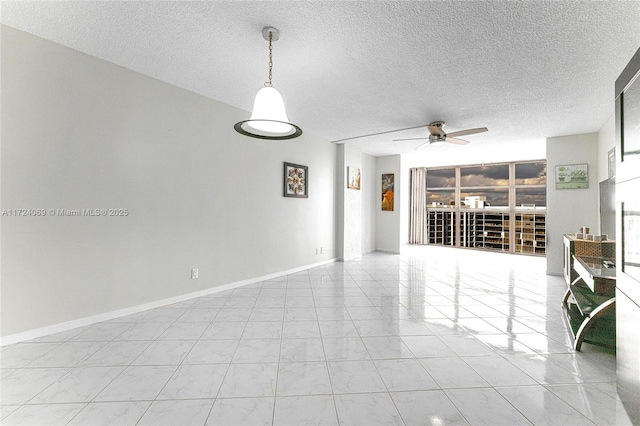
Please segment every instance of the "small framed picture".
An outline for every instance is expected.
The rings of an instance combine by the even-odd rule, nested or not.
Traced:
[[[382,174],[382,198],[381,207],[382,211],[394,211],[394,174]]]
[[[308,198],[308,167],[300,165],[284,162],[284,197]]]
[[[615,168],[616,164],[615,163],[615,148],[612,148],[612,149],[608,151],[608,178],[616,177],[615,176]]]
[[[348,178],[347,183],[347,188],[350,189],[360,190],[360,187],[361,173],[359,168],[349,166],[347,169],[347,174]]]
[[[571,165],[562,165],[556,166],[556,176],[555,183],[556,189],[583,189],[589,187],[588,174],[588,164],[575,164]]]

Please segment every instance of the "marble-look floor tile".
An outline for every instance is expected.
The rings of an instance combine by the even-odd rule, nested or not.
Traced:
[[[45,342],[37,343],[25,342],[23,343],[18,343],[2,350],[2,368],[18,368],[23,367],[61,345],[60,343],[54,342]]]
[[[336,410],[333,397],[329,395],[313,395],[309,396],[300,396],[276,397],[273,426],[288,426],[309,425],[313,424],[320,425],[338,425]]]
[[[335,401],[339,422],[341,426],[352,425],[360,425],[364,426],[379,425],[404,425],[399,413],[388,393],[368,393],[364,394],[335,395]]]
[[[420,362],[414,359],[396,359],[392,360],[373,360],[388,390],[392,392],[397,391],[425,390],[438,389],[439,387]]]
[[[507,425],[511,426],[522,425],[531,425],[531,423],[495,390],[491,388],[481,388],[479,389],[456,389],[446,390],[445,392],[459,411],[471,425]]]
[[[132,365],[179,365],[185,358],[195,343],[195,341],[183,340],[159,340],[154,342],[137,358],[133,361]]]
[[[616,370],[610,368],[591,358],[582,354],[575,353],[573,354],[548,354],[543,356],[548,359],[579,376],[586,382],[615,382],[617,379],[616,374]]]
[[[20,369],[4,379],[0,382],[0,400],[3,405],[19,405],[25,403],[70,371],[70,369],[64,368],[37,368],[35,369]]]
[[[283,338],[314,338],[318,339],[321,338],[320,329],[317,321],[285,321],[283,328]]]
[[[634,424],[629,418],[621,402],[617,399],[602,391],[597,387],[586,384],[582,385],[560,385],[544,386],[550,391],[591,421],[599,425],[610,425],[621,426]]]
[[[86,329],[72,338],[73,341],[108,341],[112,340],[128,329],[134,324],[130,323],[110,323],[97,323]]]
[[[125,401],[148,400],[154,399],[160,392],[169,379],[175,371],[177,367],[145,366],[130,366],[124,371],[95,398],[95,401]]]
[[[579,383],[583,380],[581,378],[541,355],[514,355],[504,354],[503,357],[508,361],[513,364],[529,376],[541,384],[562,384]]]
[[[359,335],[363,337],[373,337],[396,336],[398,335],[398,329],[389,321],[381,319],[375,319],[373,320],[354,320],[353,322]]]
[[[187,399],[185,400],[154,401],[140,420],[137,425],[174,425],[178,426],[187,425],[204,425],[214,401],[213,399],[201,399],[191,400]]]
[[[153,342],[149,341],[113,341],[108,343],[80,364],[87,366],[128,366]]]
[[[75,336],[81,333],[87,329],[92,326],[85,326],[83,327],[79,327],[49,335],[41,336],[41,337],[30,340],[29,343],[45,343],[49,342],[54,343],[60,343],[65,342],[71,340]]]
[[[285,312],[284,321],[317,321],[317,316],[315,310],[307,307],[286,307]]]
[[[537,385],[536,381],[502,357],[496,355],[494,356],[487,356],[467,357],[461,358],[470,366],[485,380],[492,386],[508,386]]]
[[[231,362],[238,363],[279,362],[280,354],[281,339],[242,339],[239,343]]]
[[[278,339],[282,337],[282,333],[283,321],[273,321],[265,322],[249,321],[246,326],[242,338],[245,339]]]
[[[275,396],[278,365],[277,363],[264,363],[260,364],[231,364],[220,388],[218,397],[222,398],[239,397],[258,397]]]
[[[45,425],[49,426],[60,425],[65,425],[78,413],[79,413],[85,405],[81,403],[79,404],[54,404],[32,405],[24,405],[19,408],[1,421],[3,425]]]
[[[351,321],[351,318],[348,312],[347,308],[341,305],[342,306],[326,307],[316,307],[316,314],[319,321]]]
[[[447,357],[456,355],[454,351],[448,346],[437,336],[403,336],[402,339],[416,357]]]
[[[106,342],[92,342],[72,341],[60,345],[46,353],[32,362],[28,364],[28,368],[47,367],[72,367],[77,365],[87,358],[91,356],[106,344]]]
[[[558,425],[592,425],[594,424],[551,392],[543,387],[539,386],[524,386],[501,388],[497,388],[497,391],[505,398],[529,420],[536,425],[547,425],[551,426]]]
[[[321,334],[323,338],[338,338],[355,337],[359,337],[358,332],[351,320],[341,320],[337,321],[320,321],[319,324]]]
[[[323,347],[323,343],[321,339],[306,339],[286,338],[282,340],[280,356],[280,362],[304,362],[325,361],[325,353]]]
[[[159,337],[170,327],[171,323],[163,322],[145,322],[141,323],[137,323],[116,337],[115,340],[125,340],[129,341],[136,340],[155,340]]]
[[[187,364],[207,364],[230,363],[240,340],[199,340],[193,347],[182,363]]]
[[[251,309],[243,308],[229,308],[223,307],[218,313],[215,317],[213,321],[220,322],[234,322],[236,321],[245,322],[249,320],[251,313]]]
[[[215,340],[220,340],[239,339],[243,334],[246,324],[245,322],[221,322],[213,321],[200,337],[200,339]]]
[[[185,364],[178,368],[171,378],[166,384],[156,399],[162,400],[169,399],[187,399],[214,398],[217,396],[220,386],[228,368],[228,364],[187,365]]]
[[[390,359],[413,358],[415,357],[399,336],[384,336],[382,337],[364,337],[362,340],[369,354],[372,359]]]
[[[95,426],[107,426],[111,425],[126,426],[135,426],[147,409],[151,403],[150,401],[136,401],[132,402],[101,402],[91,403],[85,406],[68,424],[75,426],[84,426],[88,425]]]
[[[249,321],[254,322],[272,321],[281,322],[284,320],[284,307],[277,308],[271,307],[255,307],[252,311]]]
[[[220,310],[217,308],[191,308],[184,312],[181,316],[176,319],[176,323],[210,323]]]
[[[176,322],[164,331],[163,334],[158,337],[158,340],[198,340],[210,325],[209,323],[201,322]]]
[[[357,337],[348,337],[346,338],[326,338],[322,339],[327,360],[331,361],[342,360],[367,360],[371,358],[361,338]]]
[[[37,404],[60,403],[89,402],[119,375],[124,369],[124,367],[80,367],[73,370],[61,378],[36,396],[29,402]]]
[[[184,308],[175,309],[171,307],[160,307],[162,308],[151,309],[149,313],[140,320],[140,322],[145,323],[172,323],[176,321],[187,310]]]
[[[207,426],[256,425],[270,426],[273,422],[274,401],[275,397],[265,397],[261,398],[230,398],[216,399],[206,422]]]
[[[438,338],[452,349],[457,356],[472,356],[491,355],[495,355],[494,351],[484,344],[474,336],[470,335],[443,335]]]
[[[459,357],[447,357],[445,358],[431,358],[421,359],[420,361],[431,376],[442,389],[455,388],[466,388],[487,387],[490,385]]]
[[[330,394],[332,393],[326,362],[314,362],[312,363],[280,363],[278,372],[277,391],[277,396],[294,396],[307,395]]]
[[[0,421],[15,411],[19,408],[20,408],[20,405],[0,405]]]
[[[382,392],[387,390],[381,377],[372,361],[331,361],[327,363],[328,365],[329,373],[334,394],[371,392]]]
[[[401,336],[424,336],[433,334],[426,326],[426,324],[422,321],[414,319],[404,319],[396,321],[391,325],[397,330],[397,334]]]
[[[424,426],[445,425],[450,425],[467,426],[468,424],[464,418],[445,394],[440,390],[432,390],[428,391],[402,392],[391,392],[391,396],[402,418],[406,425]]]

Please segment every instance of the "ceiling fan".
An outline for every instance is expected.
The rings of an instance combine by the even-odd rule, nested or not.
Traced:
[[[393,141],[427,140],[422,144],[414,149],[419,149],[426,145],[440,145],[446,143],[448,143],[463,145],[470,143],[466,140],[458,138],[458,136],[465,136],[488,131],[487,127],[468,129],[450,133],[445,133],[443,129],[445,122],[443,121],[436,121],[431,123],[427,126],[429,130],[430,134],[428,137],[400,139],[394,139]]]

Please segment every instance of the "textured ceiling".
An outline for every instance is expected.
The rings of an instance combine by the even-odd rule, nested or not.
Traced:
[[[640,1],[608,2],[557,1],[490,1],[486,2],[416,1],[343,2],[339,1],[210,1],[202,2],[98,1],[14,2],[2,0],[1,19],[3,23],[248,111],[252,108],[253,98],[267,77],[267,43],[260,34],[266,24],[280,29],[281,39],[274,44],[274,86],[282,93],[290,120],[306,131],[331,141],[445,120],[447,132],[486,125],[490,132],[469,137],[475,146],[487,149],[516,144],[523,147],[542,143],[549,137],[598,131],[613,112],[613,83],[640,44]],[[375,156],[411,152],[420,141],[393,143],[392,139],[426,135],[426,128],[347,142]]]

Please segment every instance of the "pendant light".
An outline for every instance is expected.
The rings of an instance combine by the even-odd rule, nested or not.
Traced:
[[[279,34],[278,30],[272,27],[265,27],[262,31],[263,38],[269,42],[269,81],[264,83],[264,87],[259,90],[255,98],[252,114],[249,120],[240,121],[234,125],[234,129],[238,132],[246,136],[263,139],[274,140],[283,140],[296,138],[302,134],[302,130],[297,126],[289,122],[281,95],[273,86],[272,81],[272,73],[273,63],[272,52],[273,50],[272,43],[279,39]]]

